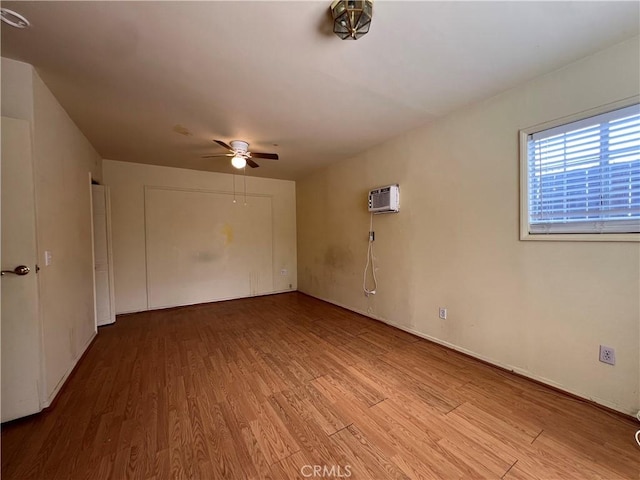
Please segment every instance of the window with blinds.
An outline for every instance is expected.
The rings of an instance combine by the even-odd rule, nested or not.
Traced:
[[[527,134],[527,186],[528,224],[529,234],[579,233],[640,233],[640,104],[627,107],[533,133]]]

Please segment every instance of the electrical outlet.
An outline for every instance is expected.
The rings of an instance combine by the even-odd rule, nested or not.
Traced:
[[[280,272],[281,276],[287,276],[288,274],[288,273],[287,269],[281,269]]]
[[[600,362],[606,363],[611,365],[615,365],[615,351],[613,348],[600,345],[599,358]]]
[[[447,309],[442,307],[440,307],[439,310],[439,318],[442,319],[447,319]]]

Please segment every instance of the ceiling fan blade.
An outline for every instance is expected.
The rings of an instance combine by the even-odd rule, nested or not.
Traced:
[[[269,153],[265,153],[251,152],[251,156],[254,158],[258,158],[274,160],[278,160],[279,158],[278,154]]]
[[[214,154],[210,155],[202,156],[202,158],[206,158],[223,157],[232,157],[235,155],[231,153],[228,154]]]
[[[229,145],[222,141],[218,140],[212,140],[216,143],[228,150],[232,152],[233,152],[233,150]]]
[[[260,166],[255,162],[249,158],[249,159],[246,160],[248,165],[252,168],[256,168]]]

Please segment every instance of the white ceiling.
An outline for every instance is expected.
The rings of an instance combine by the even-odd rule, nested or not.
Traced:
[[[280,161],[260,160],[261,169],[247,169],[248,174],[279,178],[297,179],[320,166],[349,157],[466,104],[485,98],[638,34],[640,14],[638,2],[375,2],[371,32],[358,41],[342,41],[333,34],[327,2],[2,2],[2,6],[26,15],[32,26],[24,31],[2,25],[2,55],[32,64],[103,158],[224,172],[234,171],[225,158],[201,160],[200,156],[224,151],[210,140],[246,139],[254,150],[279,153]],[[186,127],[191,136],[175,132]]]

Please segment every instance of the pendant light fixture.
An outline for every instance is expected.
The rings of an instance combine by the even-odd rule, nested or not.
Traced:
[[[351,39],[355,40],[368,33],[372,18],[373,0],[336,0],[332,3],[330,8],[334,22],[333,32],[342,39]]]

